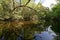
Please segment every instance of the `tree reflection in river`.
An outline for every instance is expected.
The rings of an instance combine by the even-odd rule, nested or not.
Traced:
[[[40,33],[35,33],[34,38],[34,40],[54,40],[54,37],[58,36],[52,31],[50,27],[52,26],[49,26],[46,30]],[[23,36],[21,35],[16,39],[19,40],[24,40]],[[3,36],[1,40],[4,40],[4,36]]]
[[[54,40],[54,37],[57,36],[51,29],[50,26],[46,29],[46,31],[41,32],[41,34],[38,33],[34,35],[35,40]]]

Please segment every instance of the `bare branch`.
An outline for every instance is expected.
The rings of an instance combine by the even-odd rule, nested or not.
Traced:
[[[12,10],[10,11],[12,12],[16,9],[20,7],[25,7],[25,5],[20,5],[16,7]]]
[[[24,5],[26,6],[31,0],[27,0],[29,1]]]
[[[36,12],[38,11],[28,6],[25,6],[32,0],[28,0],[28,2],[24,5],[20,5],[16,7],[12,10],[10,11],[12,12],[16,9],[20,7],[26,7],[35,11]]]
[[[38,13],[37,10],[34,9],[28,6],[25,6],[28,8]]]
[[[12,0],[13,2],[13,8],[14,10],[15,4],[14,0]]]
[[[34,9],[28,6],[22,5],[15,7],[12,11],[12,12],[16,9],[20,7],[26,7],[36,12],[37,13],[38,13],[37,10]]]

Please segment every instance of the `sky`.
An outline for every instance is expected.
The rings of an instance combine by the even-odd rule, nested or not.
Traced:
[[[41,1],[42,5],[46,7],[51,7],[51,4],[56,4],[56,0],[35,0],[35,2],[36,4]]]
[[[49,7],[52,5],[50,4],[56,4],[56,1],[54,0],[45,0],[43,3],[44,6]]]

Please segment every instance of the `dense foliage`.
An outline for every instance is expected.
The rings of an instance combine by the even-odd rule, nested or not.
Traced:
[[[60,26],[60,4],[57,4],[59,5],[55,5],[52,9],[53,17],[52,21],[53,19],[53,23],[51,24],[53,24],[53,28],[52,28],[55,32],[60,33],[60,28],[59,30]]]

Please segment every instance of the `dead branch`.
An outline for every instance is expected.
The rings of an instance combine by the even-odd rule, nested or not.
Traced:
[[[31,0],[27,0],[29,1],[24,5],[26,6]]]

